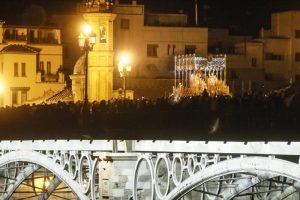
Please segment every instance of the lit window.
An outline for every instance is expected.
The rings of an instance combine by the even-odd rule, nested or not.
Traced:
[[[300,38],[300,30],[295,30],[295,38]]]
[[[296,62],[300,62],[300,53],[296,52],[298,53],[295,53],[295,60]]]
[[[47,74],[51,74],[51,62],[49,60],[47,63]]]
[[[123,29],[129,29],[130,27],[130,23],[129,19],[121,19],[121,21],[120,28]]]
[[[17,77],[19,76],[18,69],[18,63],[14,63],[14,76]]]
[[[12,105],[14,105],[18,104],[18,91],[17,90],[13,90],[12,93]]]
[[[185,45],[185,54],[194,54],[196,51],[196,46],[194,45]]]
[[[26,75],[26,63],[22,63],[21,66],[22,67],[21,72],[22,77],[25,77]]]
[[[147,56],[150,57],[157,57],[157,51],[158,45],[156,44],[148,44],[147,47]]]

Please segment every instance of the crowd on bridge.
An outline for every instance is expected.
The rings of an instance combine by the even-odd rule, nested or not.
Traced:
[[[17,107],[8,107],[0,108],[0,138],[14,137],[14,133],[22,134],[15,136],[25,138],[29,137],[64,138],[71,137],[79,138],[73,133],[78,132],[81,134],[87,133],[93,138],[104,138],[109,135],[118,137],[139,139],[148,138],[175,139],[184,139],[189,138],[196,139],[224,137],[249,138],[264,137],[268,138],[285,137],[297,137],[297,130],[300,130],[300,95],[296,92],[275,92],[267,94],[246,93],[242,96],[210,96],[206,93],[200,96],[183,97],[177,103],[168,98],[159,98],[155,100],[147,99],[138,99],[134,100],[124,99],[113,99],[109,101],[94,102],[90,103],[86,106],[81,102],[60,102],[53,104],[24,105]]]

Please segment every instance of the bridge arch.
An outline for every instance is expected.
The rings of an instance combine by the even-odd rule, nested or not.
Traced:
[[[82,189],[78,183],[72,179],[71,175],[63,169],[63,167],[55,163],[45,155],[42,154],[38,152],[32,151],[12,151],[10,152],[5,154],[1,156],[0,157],[0,167],[13,162],[27,162],[39,165],[50,171],[54,174],[70,188],[77,197],[81,200],[89,200],[89,198],[83,193]]]
[[[292,179],[299,182],[300,180],[300,167],[298,164],[284,160],[274,158],[264,157],[246,157],[242,158],[237,158],[226,160],[210,166],[199,172],[190,177],[181,183],[168,194],[164,199],[167,200],[180,199],[195,188],[209,181],[219,177],[235,173],[239,173],[252,172],[256,174],[261,174],[263,173],[275,175],[282,176]]]

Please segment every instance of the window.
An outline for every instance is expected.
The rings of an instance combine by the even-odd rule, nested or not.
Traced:
[[[14,105],[18,104],[18,91],[17,90],[13,90],[12,93],[12,105]]]
[[[51,74],[51,62],[49,60],[47,63],[47,74]]]
[[[147,66],[146,67],[148,71],[150,71],[157,72],[158,70],[156,65],[154,64],[147,64]]]
[[[107,41],[107,29],[105,25],[101,25],[100,28],[100,38],[99,36],[100,40],[100,43],[106,43]]]
[[[252,63],[252,67],[256,67],[256,65],[257,59],[253,57],[252,60],[251,65]]]
[[[284,56],[282,55],[270,53],[265,53],[265,60],[281,61],[284,60]]]
[[[296,62],[300,62],[300,53],[297,52],[295,55],[295,60]]]
[[[27,91],[21,91],[21,104],[24,104],[27,100]]]
[[[175,55],[175,53],[176,45],[173,45],[173,55]]]
[[[123,29],[129,29],[130,27],[130,23],[129,19],[121,19],[121,21],[120,28]]]
[[[265,59],[268,60],[272,60],[272,55],[274,54],[270,53],[265,53]]]
[[[194,45],[185,45],[185,54],[194,54],[196,50],[196,46]]]
[[[35,42],[34,34],[34,30],[30,30],[29,33],[29,42],[33,42],[31,43]]]
[[[176,46],[174,45],[169,45],[168,43],[167,48],[167,55],[175,55],[175,50]]]
[[[16,40],[17,38],[17,30],[13,29],[12,33],[13,37],[12,39]]]
[[[18,63],[14,63],[14,76],[17,77],[19,76],[18,69]]]
[[[41,42],[39,43],[43,42],[42,39],[43,41],[42,35],[42,31],[40,30],[38,30],[38,42]]]
[[[157,51],[158,45],[156,44],[148,44],[147,47],[147,56],[150,57],[157,57]]]
[[[231,70],[230,71],[230,75],[231,79],[238,79],[238,77],[237,72],[233,69]]]
[[[300,30],[295,30],[295,38],[300,38]]]
[[[26,75],[26,63],[22,63],[21,66],[22,67],[21,72],[22,77],[25,77]]]
[[[44,72],[44,62],[42,61],[40,61],[40,71],[43,72]]]

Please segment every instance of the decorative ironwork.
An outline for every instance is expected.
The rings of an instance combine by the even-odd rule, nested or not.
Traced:
[[[0,185],[1,199],[12,199],[19,194],[31,195],[38,199],[48,199],[51,195],[62,197],[62,193],[71,195],[64,198],[70,199],[77,198],[83,200],[87,199],[96,200],[103,196],[101,189],[100,178],[104,168],[109,169],[103,164],[109,160],[117,160],[116,164],[122,161],[126,162],[133,161],[122,166],[129,166],[133,175],[128,175],[128,169],[124,170],[128,176],[126,187],[131,186],[134,200],[146,199],[171,199],[179,199],[185,196],[190,199],[209,199],[222,200],[235,198],[244,199],[284,199],[289,196],[299,200],[300,176],[300,168],[299,164],[300,142],[216,142],[194,141],[132,141],[132,147],[131,152],[126,152],[126,141],[116,141],[119,153],[112,153],[112,141],[99,140],[85,141],[71,141],[55,140],[51,141],[0,141]],[[25,186],[30,189],[25,191],[19,189]],[[106,197],[114,194],[111,192],[107,192]],[[115,170],[120,170],[118,165]],[[42,184],[37,183],[42,180]]]
[[[168,200],[175,199],[180,199],[185,196],[188,198],[223,200],[246,196],[252,197],[252,199],[282,199],[294,194],[294,198],[299,198],[297,192],[300,184],[300,168],[298,163],[290,162],[272,157],[248,157],[244,155],[235,157],[219,154],[176,154],[168,153],[150,154],[141,154],[137,162],[134,175],[134,183],[133,196],[135,200],[146,199],[164,199]],[[147,173],[149,178],[145,178]]]
[[[78,12],[83,13],[89,13],[98,12],[107,13],[111,12],[112,7],[114,4],[113,5],[113,0],[83,0],[82,3],[77,4],[77,8]]]

